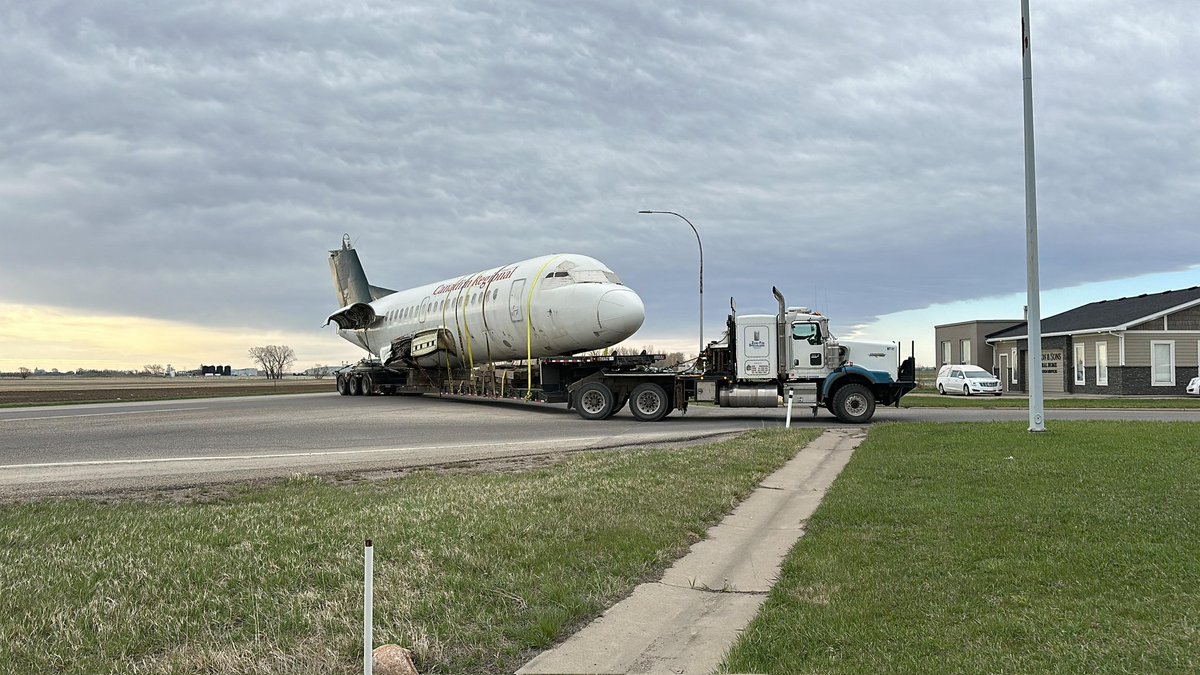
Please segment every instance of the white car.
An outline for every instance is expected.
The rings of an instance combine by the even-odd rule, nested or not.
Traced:
[[[1186,388],[1186,393],[1194,395],[1200,395],[1200,377],[1192,378]]]
[[[991,394],[997,396],[1002,395],[1002,382],[985,369],[972,365],[945,365],[939,371],[936,384],[939,394],[961,394],[969,396],[973,394]]]

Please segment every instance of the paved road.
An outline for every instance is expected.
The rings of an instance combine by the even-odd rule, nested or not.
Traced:
[[[606,422],[587,422],[562,407],[504,403],[479,403],[423,397],[339,397],[333,393],[13,409],[0,409],[0,495],[21,496],[180,486],[307,473],[384,469],[517,457],[660,442],[686,441],[750,429],[783,426],[784,410],[694,408],[684,417],[676,413],[659,423],[640,423],[625,410]],[[1028,419],[1024,410],[887,409],[877,411],[876,421],[971,421]],[[1049,419],[1067,419],[1200,420],[1200,411],[1091,410],[1069,411],[1053,410]],[[825,411],[813,419],[805,409],[798,409],[793,419],[795,425],[825,427],[839,424]]]

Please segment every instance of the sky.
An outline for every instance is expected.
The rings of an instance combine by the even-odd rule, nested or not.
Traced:
[[[774,310],[771,287],[832,317],[835,332],[844,337],[915,341],[919,363],[933,361],[933,325],[969,319],[1020,318],[1025,301],[1025,191],[1019,1],[968,4],[958,0],[809,2],[442,0],[391,2],[45,2],[0,5],[0,333],[0,368],[139,368],[145,364],[250,366],[250,346],[290,344],[300,367],[357,360],[363,353],[320,325],[336,306],[326,255],[349,233],[374,285],[408,288],[547,253],[577,252],[601,259],[644,299],[648,319],[631,344],[694,351],[698,338],[698,246],[688,224],[670,215],[638,215],[640,209],[677,211],[696,225],[704,245],[705,338],[719,337],[732,296],[741,312]],[[1032,0],[1031,16],[1043,316],[1091,301],[1200,285],[1200,40],[1200,3],[1190,0],[1130,3],[1113,0]]]

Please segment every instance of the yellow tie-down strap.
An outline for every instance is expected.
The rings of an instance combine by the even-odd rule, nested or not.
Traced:
[[[552,262],[560,256],[552,256],[541,268],[535,277],[532,281],[527,297],[527,305],[525,315],[525,322],[527,334],[527,389],[525,400],[530,400],[532,397],[532,349],[531,308],[532,296],[538,283],[542,279],[542,274],[546,268]]]

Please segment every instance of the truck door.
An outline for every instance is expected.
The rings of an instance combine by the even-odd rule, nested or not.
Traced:
[[[814,322],[795,322],[792,326],[792,332],[789,374],[792,379],[801,379],[807,377],[819,377],[824,374],[826,367],[824,360],[824,336],[818,323]]]

